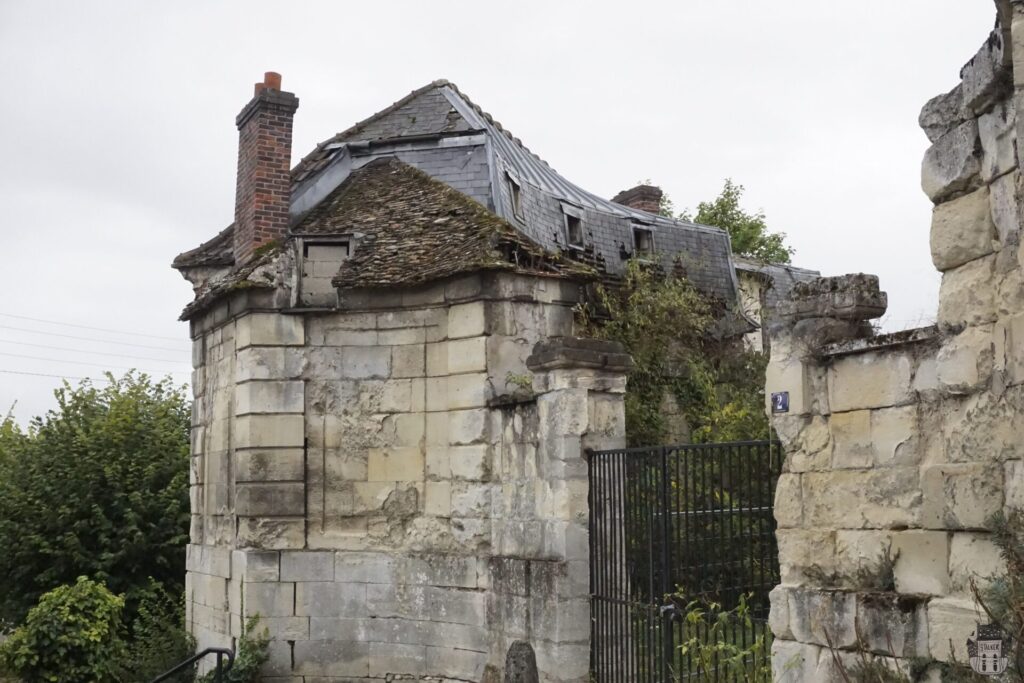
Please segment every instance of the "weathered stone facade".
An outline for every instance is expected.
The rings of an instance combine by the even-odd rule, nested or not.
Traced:
[[[499,680],[513,642],[531,646],[542,681],[588,680],[589,632],[586,447],[620,447],[624,439],[623,395],[628,359],[604,344],[569,340],[579,286],[566,280],[501,273],[477,273],[416,288],[350,291],[337,309],[286,310],[287,290],[242,289],[194,320],[195,405],[192,468],[193,526],[188,554],[187,619],[201,646],[233,644],[247,615],[258,614],[272,636],[268,681],[367,680],[400,677],[464,681]]]
[[[933,144],[923,160],[922,185],[935,206],[931,238],[932,261],[943,273],[937,326],[874,337],[869,321],[884,312],[885,296],[871,276],[828,278],[795,287],[785,318],[773,326],[767,392],[790,392],[790,412],[772,417],[788,455],[775,498],[782,582],[772,593],[773,664],[779,681],[843,681],[835,661],[856,662],[859,649],[906,670],[910,657],[966,661],[966,640],[983,618],[973,600],[969,583],[1002,572],[1002,563],[985,527],[991,513],[1024,503],[1022,469],[1024,421],[1024,367],[1020,360],[1024,310],[1024,270],[1019,235],[1021,208],[1017,105],[1024,92],[1024,50],[1024,7],[999,1],[999,25],[964,71],[956,89],[926,104],[920,121]]]

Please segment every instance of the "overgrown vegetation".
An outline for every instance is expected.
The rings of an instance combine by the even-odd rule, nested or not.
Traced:
[[[627,262],[623,281],[617,286],[598,285],[593,305],[582,309],[582,323],[586,335],[621,342],[633,357],[635,366],[629,377],[626,404],[627,435],[631,445],[662,444],[668,427],[667,417],[662,407],[666,395],[672,395],[685,414],[693,442],[705,442],[768,438],[768,424],[763,405],[765,356],[743,349],[739,342],[729,345],[711,338],[711,328],[719,312],[682,274],[666,272],[645,262],[633,260]]]
[[[771,635],[766,625],[756,623],[753,619],[745,596],[741,596],[737,606],[728,611],[716,602],[705,603],[694,601],[688,603],[682,614],[683,629],[678,651],[683,660],[678,665],[681,671],[692,671],[711,680],[726,680],[741,683],[771,683],[772,677],[770,653]]]

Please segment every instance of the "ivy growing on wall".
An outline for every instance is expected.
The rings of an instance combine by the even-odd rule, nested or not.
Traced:
[[[633,357],[635,366],[629,377],[625,400],[627,433],[630,446],[663,444],[669,431],[669,418],[663,407],[667,395],[672,397],[683,412],[693,442],[727,441],[768,438],[768,424],[763,405],[765,356],[744,349],[740,341],[725,342],[714,338],[711,330],[724,311],[702,295],[686,277],[677,272],[669,273],[645,261],[629,260],[621,284],[597,286],[591,304],[580,309],[583,332],[589,336],[621,342]]]

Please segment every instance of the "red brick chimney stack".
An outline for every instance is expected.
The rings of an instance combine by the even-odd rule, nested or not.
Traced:
[[[235,118],[239,132],[239,142],[233,251],[236,265],[244,264],[260,246],[286,237],[289,223],[291,150],[293,117],[300,101],[294,94],[281,91],[281,75],[273,72],[267,72],[262,83],[256,83],[254,97]]]
[[[639,185],[623,191],[617,194],[611,201],[634,209],[645,211],[655,214],[659,214],[660,204],[663,194],[662,190],[658,187],[650,185]]]

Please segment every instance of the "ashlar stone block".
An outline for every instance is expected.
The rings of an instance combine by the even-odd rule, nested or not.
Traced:
[[[948,271],[943,274],[939,297],[938,324],[944,328],[957,328],[994,322],[996,317],[995,306],[995,286],[994,269],[995,255],[980,258]]]
[[[1001,244],[1005,246],[1013,244],[1020,233],[1020,217],[1017,210],[1016,190],[1020,183],[1020,171],[1015,171],[997,178],[989,187],[990,206],[993,224]]]
[[[1000,551],[988,533],[954,532],[951,539],[949,561],[950,589],[954,592],[968,597],[972,596],[972,581],[981,588],[985,588],[995,576],[1005,576],[1006,565]]]
[[[987,617],[978,605],[972,600],[959,597],[939,597],[931,600],[928,604],[927,610],[929,649],[930,656],[939,661],[948,662],[955,659],[960,662],[967,662],[967,641],[973,634],[978,623],[987,623]]]
[[[286,551],[281,553],[281,581],[285,582],[300,581],[332,581],[336,578],[334,572],[335,564],[335,553],[322,551]]]
[[[873,447],[871,429],[871,411],[867,410],[854,411],[833,414],[829,422],[833,447],[832,467],[836,469],[855,468],[864,468],[870,466],[873,460]]]
[[[305,343],[304,322],[304,317],[297,315],[284,315],[277,313],[251,313],[238,318],[236,326],[236,346],[240,349],[253,345],[258,346],[300,346]]]
[[[911,383],[913,363],[907,353],[867,353],[847,356],[834,361],[829,371],[828,381],[830,406],[835,412],[903,405],[911,402],[913,398]]]
[[[399,447],[385,449],[375,448],[368,451],[368,482],[402,481],[407,482],[423,481],[425,464],[423,451],[418,447]]]
[[[930,242],[933,263],[938,270],[945,271],[991,253],[995,250],[996,231],[992,219],[989,188],[981,188],[969,194],[937,205],[933,211]]]
[[[483,300],[468,303],[452,305],[448,310],[448,338],[453,339],[482,336],[485,332],[485,308]]]
[[[452,374],[484,372],[486,368],[486,349],[487,337],[480,336],[471,338],[454,340],[447,343],[447,372]]]
[[[234,425],[235,447],[240,449],[253,448],[270,448],[303,447],[305,436],[305,426],[303,414],[288,414],[286,415],[247,415],[236,418]]]
[[[921,483],[924,499],[921,521],[923,527],[935,529],[984,529],[988,518],[1003,507],[1003,472],[998,462],[973,463],[952,463],[923,466]]]
[[[235,389],[235,414],[240,416],[255,413],[302,413],[304,409],[304,383],[300,381],[252,381],[237,385]]]
[[[937,139],[926,153],[922,165],[922,189],[934,203],[938,203],[956,193],[966,191],[978,187],[981,182],[981,148],[977,120],[971,119],[959,125]]]
[[[894,533],[892,539],[893,555],[896,559],[894,571],[897,592],[907,594],[945,595],[949,590],[949,571],[948,567],[949,545],[949,534],[944,531],[908,530]]]

